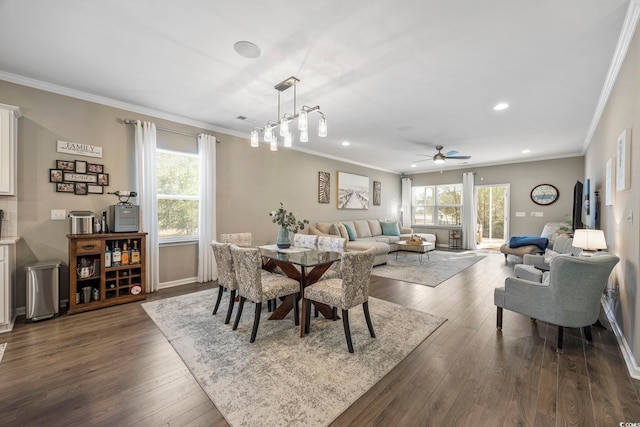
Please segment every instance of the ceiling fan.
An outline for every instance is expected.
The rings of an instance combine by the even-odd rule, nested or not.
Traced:
[[[472,158],[470,156],[455,156],[458,152],[454,150],[450,151],[446,153],[442,153],[441,150],[445,147],[441,146],[437,146],[435,147],[438,151],[436,154],[432,156],[434,163],[438,164],[442,164],[447,159],[459,159],[463,160]],[[421,154],[416,155],[421,156],[431,157],[431,155]],[[418,160],[413,163],[429,160],[428,158],[426,159]]]

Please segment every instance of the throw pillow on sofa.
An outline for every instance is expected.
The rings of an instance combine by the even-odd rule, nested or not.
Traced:
[[[380,222],[382,229],[382,234],[388,236],[399,236],[400,234],[400,230],[397,221],[389,222],[384,222]]]
[[[331,224],[331,225],[328,231],[329,231],[328,235],[333,235],[340,236],[340,231],[337,224]]]
[[[348,224],[341,224],[346,228],[347,232],[349,241],[354,241],[358,238],[357,237],[355,230]]]

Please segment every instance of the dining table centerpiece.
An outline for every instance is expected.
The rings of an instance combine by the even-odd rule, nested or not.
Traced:
[[[310,224],[306,218],[301,221],[297,220],[295,213],[286,211],[282,202],[280,202],[280,207],[278,210],[270,212],[269,215],[273,218],[272,222],[280,226],[277,237],[276,242],[277,247],[281,249],[289,248],[291,244],[290,232],[296,233],[300,230],[304,229],[305,224]]]

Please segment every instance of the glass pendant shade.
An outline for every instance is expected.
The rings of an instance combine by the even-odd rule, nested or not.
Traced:
[[[300,142],[308,142],[308,131],[306,130],[302,130],[300,133]]]
[[[291,147],[292,145],[292,136],[290,131],[284,138],[284,147]]]
[[[278,146],[277,143],[277,137],[274,135],[270,143],[270,151],[277,151]]]
[[[251,133],[251,147],[259,147],[259,137],[258,132],[257,130],[253,130]]]
[[[323,116],[319,121],[318,136],[321,137],[326,137],[327,135],[327,122],[325,118]]]
[[[308,127],[308,121],[307,112],[303,109],[302,109],[299,114],[298,121],[298,129],[302,131],[307,131]]]
[[[281,122],[280,129],[280,136],[281,136],[285,137],[289,132],[289,120],[285,118],[283,118]]]
[[[272,142],[273,136],[272,130],[271,126],[266,126],[264,132],[264,141],[269,143]]]

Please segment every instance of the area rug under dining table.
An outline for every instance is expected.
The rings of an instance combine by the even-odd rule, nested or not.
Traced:
[[[424,255],[420,258],[419,254],[414,252],[401,252],[389,254],[387,264],[376,266],[373,269],[371,275],[377,276],[434,287],[483,259],[486,255],[477,255],[476,251],[452,252],[434,250]]]
[[[142,304],[143,308],[169,341],[203,389],[231,426],[288,426],[293,425],[324,426],[329,424],[400,362],[446,320],[432,315],[373,298],[369,302],[371,316],[376,334],[376,339],[370,338],[361,307],[350,310],[350,322],[355,354],[347,352],[342,321],[333,321],[320,317],[311,319],[311,333],[303,338],[299,338],[299,328],[294,325],[292,314],[283,320],[268,320],[269,313],[264,309],[255,343],[249,343],[254,311],[252,304],[245,306],[242,319],[236,331],[224,323],[224,309],[215,316],[211,314],[218,288]]]

